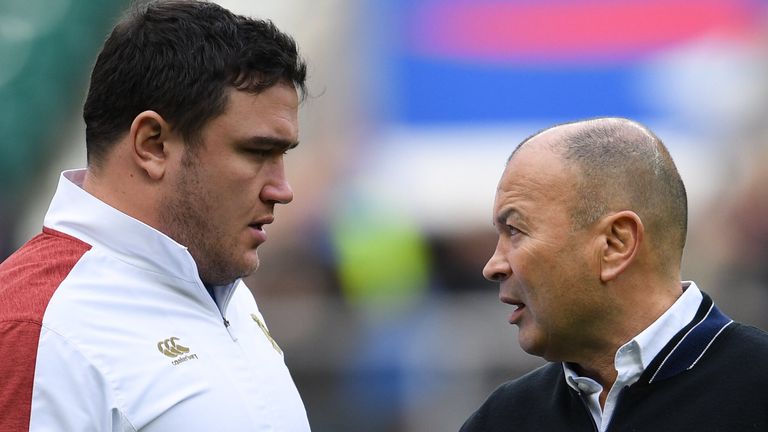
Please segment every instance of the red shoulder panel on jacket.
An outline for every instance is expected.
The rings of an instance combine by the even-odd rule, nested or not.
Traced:
[[[91,248],[89,244],[66,234],[45,227],[42,233],[34,237],[0,265],[0,377],[0,431],[28,431],[36,356],[43,315],[50,300],[56,290],[82,256]]]

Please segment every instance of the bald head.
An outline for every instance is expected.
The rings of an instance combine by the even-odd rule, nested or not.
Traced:
[[[588,226],[610,211],[633,210],[642,219],[649,240],[662,261],[670,260],[679,265],[685,241],[687,228],[687,201],[685,188],[673,161],[662,141],[646,127],[636,122],[620,118],[600,118],[554,126],[539,132],[524,140],[515,150],[509,159],[533,146],[544,146],[559,156],[574,169],[573,189],[577,192],[572,208],[571,217],[574,228]]]

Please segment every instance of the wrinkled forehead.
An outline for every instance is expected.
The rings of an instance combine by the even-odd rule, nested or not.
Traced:
[[[525,178],[547,178],[558,177],[567,164],[562,157],[563,147],[561,126],[542,132],[526,140],[513,154],[506,164],[500,183],[503,183],[506,178],[520,177]]]
[[[541,145],[531,140],[514,155],[508,162],[503,172],[497,187],[496,196],[496,207],[503,205],[506,201],[518,199],[534,202],[544,201],[561,202],[572,197],[576,179],[575,171],[573,167],[569,165],[548,145]]]

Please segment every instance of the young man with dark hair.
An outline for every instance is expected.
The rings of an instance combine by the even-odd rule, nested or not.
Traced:
[[[88,169],[63,172],[41,232],[0,266],[0,430],[189,431],[309,430],[305,409],[275,341],[270,336],[249,288],[240,280],[258,267],[257,247],[267,240],[265,226],[273,222],[275,205],[289,203],[294,196],[285,176],[283,154],[298,144],[298,104],[305,85],[306,69],[294,41],[269,22],[238,16],[214,4],[201,1],[155,1],[136,8],[117,24],[96,61],[84,110]]]

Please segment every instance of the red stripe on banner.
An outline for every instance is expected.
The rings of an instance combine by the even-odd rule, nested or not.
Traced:
[[[534,59],[576,60],[585,57],[592,58],[634,57],[664,47],[711,35],[722,37],[742,39],[750,36],[756,31],[758,14],[754,4],[740,1],[712,0],[689,1],[677,0],[649,0],[645,1],[600,1],[547,3],[441,2],[428,3],[418,9],[409,25],[409,45],[414,52],[421,55],[456,58],[501,60]]]

